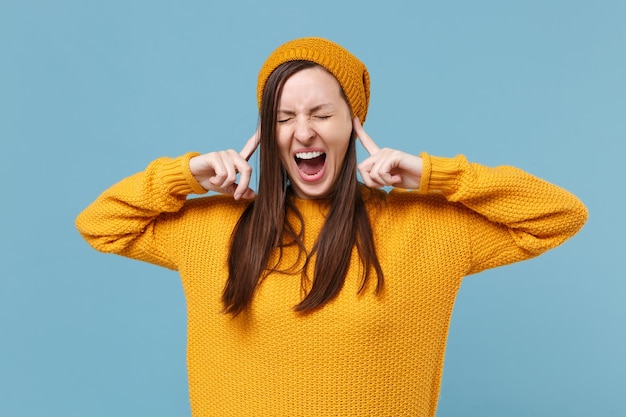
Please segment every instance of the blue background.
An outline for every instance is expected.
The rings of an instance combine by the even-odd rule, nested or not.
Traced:
[[[74,217],[107,186],[141,169],[155,157],[241,147],[257,126],[256,75],[264,59],[279,44],[299,36],[324,36],[346,46],[367,64],[372,77],[372,103],[365,128],[379,145],[446,156],[463,153],[477,163],[515,165],[575,192],[589,207],[590,220],[578,236],[536,260],[489,271],[465,280],[457,300],[448,345],[438,416],[626,416],[626,287],[623,165],[626,135],[626,1],[393,1],[369,2],[313,1],[59,1],[0,0],[0,179],[2,188],[0,229],[0,416],[189,416],[185,355],[186,320],[182,289],[176,273],[145,264],[94,252],[74,229]]]

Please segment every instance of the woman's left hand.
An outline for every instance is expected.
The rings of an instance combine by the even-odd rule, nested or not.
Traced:
[[[380,149],[364,130],[358,118],[353,118],[353,124],[354,130],[362,144],[370,156],[358,165],[358,169],[365,184],[370,187],[377,188],[386,186],[390,186],[408,189],[419,189],[423,166],[421,157],[405,153],[405,152],[387,148]]]

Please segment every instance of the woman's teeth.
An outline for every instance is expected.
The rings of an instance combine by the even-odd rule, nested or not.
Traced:
[[[316,151],[312,152],[300,152],[295,154],[298,159],[302,159],[307,160],[316,158],[324,154],[324,153],[319,151]]]
[[[303,178],[310,178],[320,173],[324,169],[326,157],[325,153],[321,151],[311,151],[309,152],[300,152],[296,153],[294,158],[301,175],[306,176]]]

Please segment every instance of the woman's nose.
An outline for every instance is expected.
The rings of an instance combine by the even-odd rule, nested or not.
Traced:
[[[295,127],[294,134],[295,139],[301,142],[305,142],[310,140],[315,136],[314,131],[310,125],[310,120],[307,118],[297,118],[295,123]]]

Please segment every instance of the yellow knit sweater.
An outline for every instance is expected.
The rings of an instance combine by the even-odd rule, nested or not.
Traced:
[[[467,162],[463,155],[448,159],[423,154],[424,168],[420,191],[391,190],[384,202],[365,196],[379,258],[385,275],[384,291],[379,295],[374,294],[375,277],[360,294],[360,262],[354,252],[344,288],[335,299],[316,312],[301,316],[292,310],[302,297],[300,275],[273,274],[262,282],[248,311],[234,318],[222,313],[221,295],[227,276],[227,259],[231,232],[246,204],[221,195],[187,199],[188,194],[205,192],[188,171],[188,159],[195,154],[155,160],[145,171],[125,179],[102,194],[77,219],[78,230],[94,248],[142,260],[179,271],[182,280],[188,308],[188,368],[191,405],[194,417],[224,416],[434,416],[439,392],[447,334],[454,301],[464,275],[533,257],[564,242],[581,228],[587,217],[587,210],[575,195],[512,167],[491,168]],[[309,200],[295,200],[305,220],[305,245],[311,248],[324,221],[326,203]],[[286,248],[282,265],[291,265],[297,255]]]

